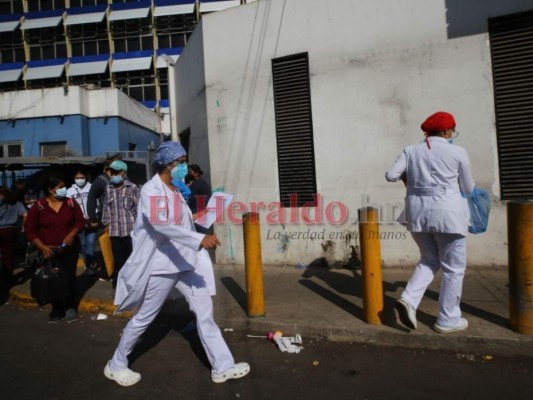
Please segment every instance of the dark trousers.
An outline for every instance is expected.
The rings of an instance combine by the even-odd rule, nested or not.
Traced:
[[[62,299],[52,302],[52,311],[51,315],[54,314],[59,316],[63,316],[66,310],[71,308],[76,309],[76,303],[77,288],[76,279],[76,273],[78,257],[78,249],[70,249],[70,251],[54,255],[54,258],[59,266],[61,273],[67,278],[69,293]]]
[[[116,287],[118,274],[120,270],[123,266],[132,252],[132,241],[131,236],[119,237],[114,236],[110,237],[111,241],[112,250],[114,261],[114,270],[112,276],[112,286],[114,290]]]
[[[2,267],[7,271],[12,272],[14,268],[13,264],[14,254],[14,249],[17,242],[17,231],[15,227],[9,227],[5,228],[0,228],[0,248],[2,260]]]
[[[0,249],[1,255],[0,278],[0,305],[7,300],[9,295],[9,290],[12,285],[14,265],[13,267],[14,249],[17,238],[17,233],[16,228],[0,228]]]

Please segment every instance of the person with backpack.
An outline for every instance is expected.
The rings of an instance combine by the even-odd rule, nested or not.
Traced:
[[[97,272],[96,264],[94,260],[96,233],[96,229],[91,226],[87,211],[87,200],[91,185],[89,181],[88,176],[83,170],[77,170],[74,176],[74,183],[67,191],[67,197],[74,199],[80,206],[83,212],[85,220],[85,227],[79,232],[79,236],[81,244],[81,253],[83,257],[85,266],[85,274],[89,276],[95,275]]]
[[[29,210],[25,225],[26,238],[39,250],[45,260],[52,256],[59,267],[59,272],[67,279],[67,295],[63,298],[52,302],[52,310],[49,316],[49,323],[58,323],[64,316],[70,324],[78,320],[78,315],[76,309],[76,269],[80,246],[78,232],[84,228],[85,220],[82,210],[77,202],[67,196],[67,190],[63,179],[53,174],[45,177],[42,190],[45,196],[36,202],[34,206]]]
[[[101,228],[101,223],[104,200],[106,189],[110,182],[111,172],[109,168],[110,165],[113,161],[122,159],[121,158],[120,154],[116,154],[106,159],[103,166],[103,172],[95,179],[93,181],[87,197],[87,213],[90,220],[91,227],[96,229]]]
[[[110,182],[111,172],[109,168],[110,165],[113,161],[121,159],[121,155],[118,153],[107,158],[104,163],[103,167],[103,171],[97,178],[92,181],[91,186],[88,193],[86,206],[87,208],[87,215],[89,219],[89,228],[96,230],[96,237],[100,237],[102,235],[104,227],[101,222],[105,197],[106,189]],[[111,277],[106,276],[105,269],[100,269],[101,273],[99,279],[104,281]],[[99,258],[98,264],[103,265],[105,264],[103,259]]]

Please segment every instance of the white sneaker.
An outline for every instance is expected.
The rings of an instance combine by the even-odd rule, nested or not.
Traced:
[[[468,327],[468,321],[464,318],[460,318],[460,319],[456,325],[452,326],[442,326],[437,323],[434,324],[434,328],[437,332],[442,333],[449,333],[462,331],[467,329]]]
[[[221,373],[217,374],[212,371],[211,374],[212,381],[216,383],[221,383],[225,382],[230,379],[238,379],[243,377],[247,375],[250,371],[250,367],[248,363],[242,362],[236,364],[232,367]]]
[[[417,328],[416,311],[407,301],[400,297],[396,302],[394,306],[398,314],[399,319],[403,325],[410,329],[416,330]]]
[[[124,386],[131,386],[135,384],[140,381],[141,377],[139,373],[133,371],[128,368],[124,370],[116,372],[111,370],[109,366],[109,361],[104,368],[104,374],[108,379],[116,381],[119,385]]]

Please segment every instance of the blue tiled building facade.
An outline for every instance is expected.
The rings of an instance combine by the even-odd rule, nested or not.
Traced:
[[[222,10],[245,2],[240,0],[20,0],[0,0],[0,91],[34,89],[74,85],[118,88],[129,96],[151,108],[157,109],[168,105],[168,80],[167,65],[160,55],[165,54],[174,59],[178,57],[203,13]]]

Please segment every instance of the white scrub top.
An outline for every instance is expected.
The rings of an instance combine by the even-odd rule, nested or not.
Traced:
[[[399,181],[405,173],[407,190],[405,211],[408,230],[412,232],[433,232],[458,234],[467,235],[469,213],[467,201],[461,194],[469,194],[473,191],[475,184],[470,171],[470,164],[467,152],[462,147],[451,144],[443,137],[428,137],[430,149],[425,142],[406,147],[386,173],[385,178],[391,182]]]

